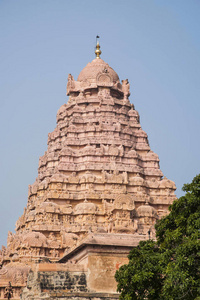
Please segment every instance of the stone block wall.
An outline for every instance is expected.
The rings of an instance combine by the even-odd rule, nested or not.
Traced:
[[[38,279],[40,283],[40,287],[42,292],[45,291],[59,291],[63,290],[73,292],[87,292],[87,287],[86,274],[84,273],[59,271],[57,272],[38,272]]]

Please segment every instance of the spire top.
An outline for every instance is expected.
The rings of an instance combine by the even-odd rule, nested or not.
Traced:
[[[96,59],[99,59],[102,52],[101,53],[99,42],[99,38],[100,38],[97,34],[96,39],[96,48],[95,52],[96,56]]]

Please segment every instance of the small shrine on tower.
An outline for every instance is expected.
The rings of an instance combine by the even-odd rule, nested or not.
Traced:
[[[1,262],[0,277],[0,299],[4,299],[7,286],[12,286],[12,299],[28,299],[96,299],[118,299],[114,275],[117,269],[127,261],[127,256],[132,247],[136,247],[140,240],[155,239],[155,231],[154,227],[156,220],[167,214],[169,205],[176,199],[174,192],[176,188],[174,182],[164,177],[159,165],[159,158],[150,148],[147,135],[141,128],[139,115],[134,106],[130,101],[130,88],[128,79],[120,81],[118,74],[102,59],[98,39],[95,50],[96,58],[83,69],[76,80],[69,73],[67,87],[68,101],[57,111],[57,125],[54,131],[48,134],[48,149],[39,160],[38,176],[35,182],[29,186],[28,202],[23,214],[16,223],[15,233],[8,232],[7,247],[3,246],[0,255]]]

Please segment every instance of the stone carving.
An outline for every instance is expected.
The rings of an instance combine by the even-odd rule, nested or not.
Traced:
[[[28,233],[23,236],[22,245],[26,247],[26,246],[35,247],[47,247],[47,240],[44,234],[40,232],[35,232],[33,231]]]
[[[49,236],[48,237],[48,246],[51,248],[59,248],[60,244],[55,235],[53,232],[50,232]]]
[[[67,109],[66,111],[67,105],[65,104],[61,106],[57,113],[57,122],[63,119],[64,119],[65,116],[67,116]],[[66,124],[65,125],[66,127]]]
[[[67,95],[69,95],[71,91],[73,91],[75,88],[75,82],[73,77],[70,73],[68,76],[67,89]]]
[[[74,152],[71,147],[66,146],[66,147],[61,150],[63,151],[60,151],[60,156],[69,156],[67,155],[71,156],[75,153]]]
[[[117,146],[113,145],[112,144],[109,148],[109,154],[112,156],[118,156],[119,152],[119,150]]]
[[[123,156],[124,154],[124,149],[123,145],[120,145],[118,148],[119,152],[119,156]]]
[[[9,284],[5,289],[4,296],[4,298],[11,299],[13,296],[13,289],[10,281]]]
[[[175,183],[174,182],[170,180],[165,177],[161,180],[161,181],[159,185],[160,188],[167,189],[165,188],[169,189],[173,189],[172,190],[176,189]]]
[[[76,234],[67,232],[66,231],[62,231],[61,234],[61,247],[64,248],[71,248],[75,246],[76,246],[78,240],[78,236]]]
[[[131,196],[132,195],[126,194],[122,194],[117,196],[114,202],[114,206],[116,209],[129,210],[133,210],[135,207],[134,201],[133,200]]]
[[[108,233],[112,233],[113,231],[113,219],[111,215],[110,214],[107,218],[108,228],[107,226],[107,231]]]
[[[103,101],[103,99],[110,99],[110,90],[105,88],[103,89],[99,89],[98,96],[98,97],[101,102],[100,103],[100,107],[102,105]],[[110,81],[110,78],[109,79]]]
[[[114,169],[113,172],[108,172],[104,170],[101,171],[102,175],[102,182],[113,183],[118,183],[116,184],[121,183],[121,184],[123,183],[127,183],[128,177],[127,172],[123,172],[121,175],[117,169]]]
[[[93,144],[92,146],[89,142],[80,152],[83,154],[87,154],[90,155],[95,154],[95,148]]]
[[[7,241],[7,245],[8,247],[13,243],[14,239],[14,234],[13,233],[9,231],[8,234]]]
[[[14,274],[13,281],[14,284],[22,284],[23,285],[25,281],[24,276],[22,271],[20,271],[22,270],[18,271]]]
[[[77,204],[74,209],[74,214],[78,215],[91,214],[95,214],[97,210],[97,206],[93,203],[89,202],[86,200],[83,201],[85,202]]]
[[[129,95],[130,97],[130,85],[128,81],[128,79],[124,80],[122,80],[122,90],[124,94],[124,98],[125,100],[128,99]]]
[[[85,171],[87,172],[82,176],[80,178],[80,183],[94,183],[96,179],[96,176],[92,175],[94,174],[89,171]]]
[[[124,146],[122,145],[117,146],[113,144],[114,145],[102,145],[102,149],[104,154],[107,155],[114,156],[118,156],[122,157],[124,154]]]
[[[50,253],[52,257],[57,258],[59,257],[59,251],[58,250],[54,248],[55,249],[50,250]]]
[[[135,149],[133,147],[128,151],[127,156],[133,158],[137,158],[138,156],[138,155]]]
[[[137,210],[138,222],[138,233],[146,235],[150,230],[151,234],[155,235],[155,233],[154,226],[157,218],[158,218],[156,210],[146,202],[146,203],[147,204],[139,206]]]
[[[72,172],[70,176],[68,178],[69,183],[78,183],[79,181],[79,176],[76,175],[76,172]]]
[[[97,85],[100,86],[112,86],[112,80],[111,75],[108,75],[108,74],[104,72],[105,73],[101,73],[97,75]]]

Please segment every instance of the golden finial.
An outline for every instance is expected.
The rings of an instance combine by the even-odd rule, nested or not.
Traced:
[[[96,51],[95,49],[96,58],[99,59],[101,54],[102,53],[100,49],[99,40],[98,41],[99,37],[97,34],[96,39]]]

